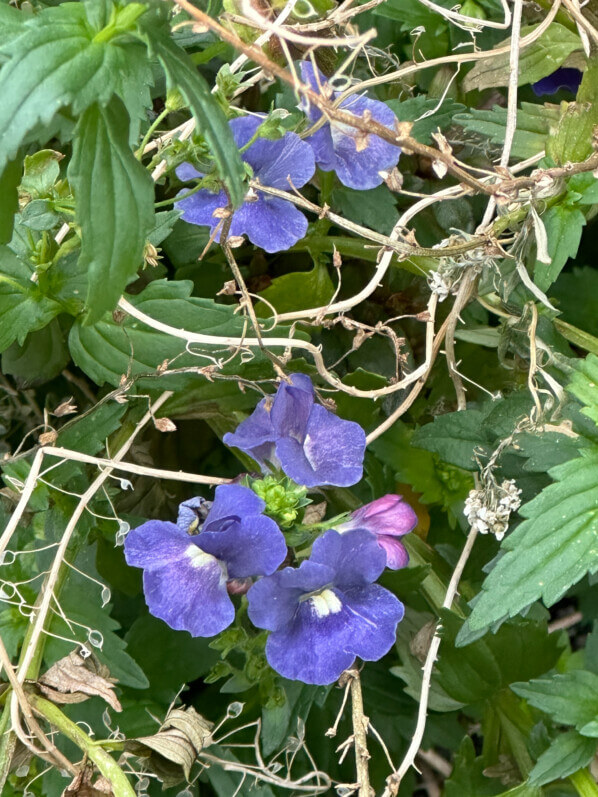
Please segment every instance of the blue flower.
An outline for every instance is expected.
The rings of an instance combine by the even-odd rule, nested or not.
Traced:
[[[532,84],[532,89],[536,96],[550,95],[554,94],[561,89],[567,89],[573,93],[577,93],[582,77],[582,72],[574,68],[561,67],[548,76]]]
[[[258,192],[248,194],[242,206],[234,212],[229,232],[230,236],[246,235],[252,243],[270,253],[288,249],[305,236],[308,224],[306,217],[289,201]],[[301,188],[311,179],[315,170],[314,157],[311,148],[294,133],[288,132],[278,140],[258,138],[242,153],[242,159],[252,168],[254,176],[262,185],[284,190],[290,190],[289,177],[294,188]],[[215,193],[206,189],[202,189],[194,194],[175,203],[176,207],[183,211],[182,219],[192,224],[209,226],[212,234],[222,223],[222,216],[214,212],[227,207],[228,201],[224,190]],[[237,147],[242,148],[250,141],[263,121],[263,117],[252,117],[235,118],[229,123]],[[184,163],[175,170],[178,176],[183,182],[204,176],[188,163]]]
[[[219,633],[233,622],[235,610],[227,591],[227,581],[273,573],[284,560],[287,550],[283,535],[274,521],[261,514],[266,505],[251,489],[238,485],[224,485],[216,488],[214,501],[199,534],[191,536],[178,525],[166,521],[150,520],[129,533],[125,541],[125,558],[129,565],[143,568],[144,593],[150,612],[176,630],[186,630],[193,636],[209,637]]]
[[[202,496],[197,496],[180,503],[176,524],[183,531],[188,534],[194,533],[206,518],[209,504]]]
[[[402,495],[388,494],[365,505],[352,513],[349,520],[336,528],[341,533],[356,529],[366,530],[375,535],[378,543],[386,552],[386,566],[391,569],[399,569],[408,565],[409,557],[407,551],[398,538],[412,531],[417,524],[417,516],[412,507],[403,500]]]
[[[266,656],[273,669],[286,678],[322,685],[333,683],[358,657],[370,661],[378,660],[389,651],[395,641],[397,625],[404,615],[404,607],[394,595],[374,582],[384,569],[386,556],[371,533],[359,529],[342,534],[330,529],[315,542],[310,559],[302,563],[298,569],[288,567],[256,582],[248,592],[248,614],[255,626],[271,631],[266,646]]]
[[[364,431],[357,423],[341,419],[315,402],[313,386],[308,376],[294,373],[290,378],[290,384],[282,381],[274,398],[262,400],[249,418],[242,422],[234,433],[227,433],[223,439],[227,445],[236,447],[249,454],[264,468],[269,464],[282,468],[285,474],[299,484],[309,487],[324,485],[351,486],[362,478],[366,440]]]
[[[384,182],[380,172],[389,171],[397,165],[401,151],[399,147],[393,145],[374,135],[364,136],[358,129],[333,121],[327,122],[306,140],[312,147],[317,165],[324,171],[335,171],[342,183],[351,188],[360,190],[373,188]],[[392,110],[382,102],[370,99],[364,96],[352,95],[341,102],[339,108],[358,116],[369,114],[373,120],[393,129],[398,120]],[[324,75],[312,65],[311,61],[303,61],[300,66],[302,78],[313,90],[333,100],[339,96],[340,92],[334,92],[329,86]],[[321,117],[323,112],[311,105],[307,110],[308,119],[315,124]]]

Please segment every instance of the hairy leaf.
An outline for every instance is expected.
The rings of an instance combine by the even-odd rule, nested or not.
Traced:
[[[106,109],[94,103],[81,117],[77,129],[73,157],[69,166],[69,180],[73,184],[77,203],[77,218],[82,230],[81,260],[88,272],[87,322],[97,321],[106,312],[114,308],[127,283],[141,265],[146,238],[154,223],[153,198],[153,183],[148,173],[133,155],[128,143],[128,121],[124,106],[116,97]]]

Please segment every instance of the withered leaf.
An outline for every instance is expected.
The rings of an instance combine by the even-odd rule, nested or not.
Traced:
[[[211,730],[213,726],[191,707],[186,709],[176,708],[170,711],[160,729],[156,734],[128,741],[125,746],[127,750],[139,756],[149,757],[152,768],[161,779],[166,789],[179,782],[184,778],[188,780],[193,764],[201,750],[212,743]]]
[[[94,766],[86,765],[84,769],[78,774],[64,791],[61,797],[115,797],[110,783],[105,777],[101,776],[92,784],[92,780],[94,776]]]
[[[40,678],[38,684],[41,691],[54,702],[68,703],[81,702],[91,696],[98,696],[102,698],[115,710],[121,712],[122,708],[113,690],[115,681],[110,676],[108,668],[100,662],[94,654],[86,658],[82,657],[78,651],[74,650],[67,656],[57,662],[44,674]]]

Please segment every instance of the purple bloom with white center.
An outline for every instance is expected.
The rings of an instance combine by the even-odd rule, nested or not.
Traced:
[[[269,463],[282,469],[285,474],[299,484],[309,487],[325,485],[350,486],[361,480],[366,441],[365,433],[359,424],[342,419],[315,402],[313,386],[309,377],[302,374],[291,374],[289,383],[281,382],[274,398],[262,400],[250,417],[241,423],[235,432],[225,434],[223,440],[227,445],[236,447],[249,454],[265,469]]]
[[[218,634],[233,622],[235,610],[227,591],[227,581],[273,573],[284,560],[287,550],[283,535],[274,521],[261,514],[266,504],[249,488],[238,485],[224,485],[216,488],[214,501],[199,534],[190,536],[186,530],[171,522],[151,520],[128,533],[125,542],[125,558],[129,565],[143,568],[144,593],[150,612],[176,630],[186,630],[193,636],[209,637]]]
[[[247,236],[252,243],[269,253],[287,250],[305,236],[308,224],[306,217],[289,201],[256,191],[247,195],[241,207],[234,211],[229,232],[230,236]],[[251,166],[255,179],[265,186],[288,191],[292,187],[301,188],[311,179],[315,170],[314,156],[310,146],[300,139],[295,133],[288,132],[278,140],[258,138],[241,154],[242,160]],[[201,189],[194,194],[175,203],[176,207],[183,211],[182,219],[192,224],[209,226],[212,234],[222,222],[222,217],[213,213],[228,206],[228,200],[224,190],[215,193],[206,189]],[[265,117],[248,116],[231,120],[229,124],[237,147],[243,148],[253,137]],[[183,163],[175,171],[180,180],[187,181],[204,176],[188,163]]]
[[[384,570],[386,556],[370,532],[362,530],[349,531],[344,535],[330,529],[315,542],[310,559],[302,563],[298,569],[288,567],[256,582],[248,592],[248,614],[255,626],[271,631],[266,646],[266,656],[273,669],[286,678],[322,685],[333,683],[358,657],[368,661],[378,660],[390,650],[395,641],[397,624],[403,617],[404,607],[394,595],[374,582]]]
[[[314,152],[316,163],[323,171],[335,171],[342,183],[350,188],[361,190],[374,188],[384,182],[380,172],[388,172],[397,165],[402,150],[375,135],[365,135],[354,128],[335,121],[327,122],[306,140],[311,146]],[[370,115],[371,119],[384,125],[392,130],[398,121],[393,111],[382,102],[370,99],[362,95],[351,95],[341,102],[339,109],[359,116]],[[334,100],[341,95],[329,86],[324,75],[312,65],[311,61],[302,61],[300,65],[302,78],[314,91]],[[309,119],[313,124],[321,118],[322,112],[314,106],[308,106],[307,113]]]
[[[550,95],[554,94],[561,89],[567,89],[573,93],[577,93],[582,77],[582,72],[576,68],[561,67],[548,76],[532,84],[532,89],[536,96]]]
[[[349,520],[341,525],[336,527],[339,532],[343,533],[356,529],[364,529],[375,535],[378,543],[384,550],[386,554],[386,567],[395,570],[404,567],[408,564],[409,558],[407,551],[398,538],[412,531],[417,524],[417,515],[410,505],[405,502],[401,495],[387,494],[353,512]]]

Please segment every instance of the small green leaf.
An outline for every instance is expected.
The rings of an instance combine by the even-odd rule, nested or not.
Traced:
[[[594,127],[598,122],[598,115],[596,109],[590,104],[572,103],[562,104],[562,111],[556,129],[552,131],[546,142],[546,152],[556,163],[561,165],[570,162],[582,162],[593,153],[592,140],[592,134]]]
[[[230,128],[222,111],[204,79],[199,73],[186,53],[173,40],[168,32],[155,24],[145,24],[142,18],[140,27],[144,28],[144,36],[151,53],[157,57],[163,67],[170,88],[177,88],[185,98],[197,122],[199,130],[206,140],[230,195],[234,207],[239,207],[242,203],[245,192],[243,181],[245,173],[242,161],[234,141]]]
[[[548,749],[539,758],[530,775],[530,781],[534,784],[540,786],[568,776],[588,765],[595,755],[597,747],[597,740],[582,736],[575,731],[569,731],[556,737]]]
[[[52,203],[47,199],[34,199],[26,205],[21,214],[20,218],[21,224],[30,229],[36,231],[41,231],[50,230],[57,226],[61,221],[60,215],[53,210]]]
[[[399,217],[396,205],[396,199],[385,185],[381,185],[369,191],[368,201],[364,203],[363,192],[344,187],[334,189],[332,193],[331,204],[333,210],[357,223],[368,227],[384,234],[389,234]]]
[[[128,142],[128,117],[123,103],[116,97],[105,109],[94,103],[79,119],[72,158],[68,171],[69,179],[73,186],[77,205],[77,219],[82,231],[81,262],[88,270],[87,321],[92,323],[114,308],[128,281],[134,276],[142,262],[146,238],[154,223],[153,196],[153,183],[148,173],[134,156]]]
[[[486,453],[490,441],[486,430],[484,413],[476,410],[464,410],[435,417],[433,422],[417,429],[412,438],[412,445],[437,453],[444,461],[470,471],[478,470],[474,452]]]
[[[23,177],[21,183],[21,189],[35,197],[42,197],[48,195],[58,178],[60,173],[59,161],[64,157],[61,153],[53,150],[41,150],[31,155],[25,157]]]
[[[569,55],[580,48],[580,40],[577,34],[557,23],[552,23],[542,36],[521,50],[519,62],[519,85],[531,84],[549,75],[562,65]],[[468,91],[476,89],[480,91],[489,88],[508,85],[510,66],[510,54],[506,52],[477,63],[463,81],[463,90]],[[522,28],[521,33],[522,37],[532,34],[538,26],[533,25]],[[506,39],[496,47],[503,47],[510,43],[510,39]]]
[[[582,413],[590,418],[598,425],[598,357],[592,354],[584,360],[578,362],[570,383],[568,387],[569,391],[579,399],[584,405]]]
[[[583,228],[586,222],[584,214],[577,208],[567,205],[560,204],[552,207],[541,217],[545,227],[548,239],[548,252],[552,262],[548,265],[536,260],[534,267],[534,281],[542,291],[546,291],[556,279],[569,259],[575,256],[579,247]]]
[[[33,270],[6,247],[0,247],[0,317],[3,321],[0,325],[0,352],[5,351],[15,340],[21,345],[30,332],[39,329],[49,323],[62,309],[59,304],[43,295],[36,283],[31,280]]]
[[[584,670],[574,670],[563,674],[555,674],[549,678],[532,680],[528,683],[515,683],[511,685],[513,691],[533,706],[550,715],[553,721],[558,724],[574,726],[581,735],[594,737],[598,736],[596,721],[598,717],[598,675]]]

